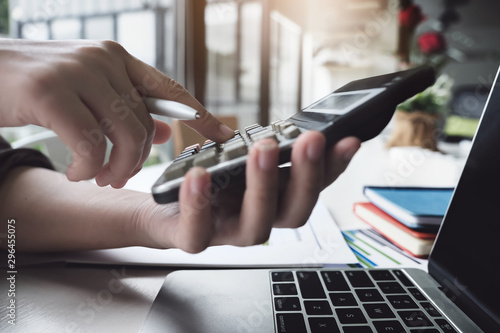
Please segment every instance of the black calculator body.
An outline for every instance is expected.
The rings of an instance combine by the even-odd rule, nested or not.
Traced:
[[[212,192],[215,193],[231,185],[244,186],[247,153],[253,142],[263,138],[272,138],[278,141],[280,150],[279,157],[280,165],[289,162],[292,146],[298,135],[304,131],[313,130],[321,132],[325,135],[328,148],[346,136],[357,136],[363,142],[378,135],[387,125],[396,109],[397,105],[435,83],[435,73],[431,67],[423,66],[407,70],[353,81],[340,88],[286,119],[277,121],[267,126],[256,124],[247,127],[240,131],[235,131],[235,137],[220,145],[207,139],[203,146],[195,145],[187,148],[170,164],[152,187],[152,193],[157,203],[168,203],[177,201],[179,188],[184,179],[184,175],[192,166],[203,166],[212,176]]]

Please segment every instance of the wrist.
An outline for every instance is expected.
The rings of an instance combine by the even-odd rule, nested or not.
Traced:
[[[170,233],[166,232],[174,217],[175,213],[175,204],[169,205],[160,205],[156,203],[149,193],[144,199],[140,201],[136,207],[127,233],[133,237],[133,246],[141,246],[153,248],[159,248],[163,249],[172,247],[169,239],[166,239]]]

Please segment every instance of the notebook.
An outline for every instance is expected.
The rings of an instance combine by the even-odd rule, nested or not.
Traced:
[[[453,193],[453,188],[429,187],[365,186],[363,190],[365,196],[375,205],[399,221],[411,228],[429,228],[434,227],[438,229],[449,203],[451,197]]]
[[[498,208],[500,181],[500,90],[497,73],[469,156],[452,198],[428,261],[428,272],[417,269],[343,269],[325,268],[307,269],[211,270],[176,271],[168,275],[151,308],[141,332],[354,332],[500,332],[500,270],[497,266],[500,259],[498,240],[500,233],[500,220]]]
[[[436,233],[427,232],[423,232],[420,230],[411,229],[388,214],[370,202],[356,202],[353,207],[353,212],[362,220],[368,224],[387,239],[404,251],[415,257],[422,258],[426,258],[430,252],[436,237]]]

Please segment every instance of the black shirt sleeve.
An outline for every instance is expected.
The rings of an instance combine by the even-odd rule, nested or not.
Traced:
[[[5,177],[9,171],[16,167],[21,166],[27,166],[40,167],[50,169],[54,169],[53,165],[45,155],[37,150],[25,148],[13,149],[7,141],[0,137],[0,183],[2,183]]]

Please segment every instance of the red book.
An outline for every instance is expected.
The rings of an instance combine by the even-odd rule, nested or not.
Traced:
[[[354,213],[363,220],[398,247],[416,257],[424,258],[428,256],[437,234],[435,233],[421,232],[410,228],[395,219],[371,203],[367,202],[354,203]]]

